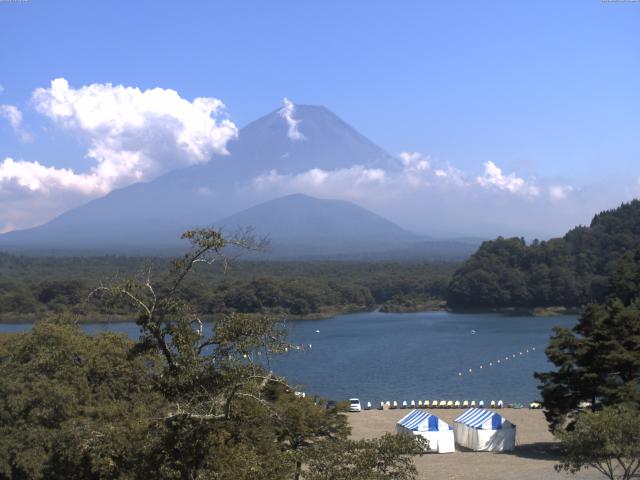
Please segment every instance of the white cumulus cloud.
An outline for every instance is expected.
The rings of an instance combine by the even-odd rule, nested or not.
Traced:
[[[298,127],[301,120],[294,119],[295,107],[294,103],[285,97],[283,101],[283,106],[279,112],[280,116],[284,119],[288,126],[288,136],[291,140],[295,141],[304,140],[304,135],[300,132]]]
[[[12,105],[4,104],[0,104],[0,116],[4,117],[9,123],[18,136],[22,142],[28,142],[32,140],[32,135],[28,131],[23,128],[23,117],[22,113],[16,106]]]
[[[401,152],[398,156],[402,165],[402,172],[388,172],[388,177],[394,177],[396,183],[401,188],[408,186],[415,189],[447,187],[468,187],[471,183],[464,172],[454,167],[448,163],[444,164],[438,164],[432,168],[432,161],[430,157],[426,156],[419,152]]]
[[[64,78],[52,80],[50,88],[37,88],[33,94],[33,101],[36,109],[59,125],[86,138],[89,144],[87,156],[96,162],[91,169],[97,181],[112,188],[136,181],[147,180],[176,167],[208,162],[214,154],[226,154],[226,143],[237,136],[237,127],[229,120],[216,118],[224,111],[224,104],[216,98],[197,98],[192,101],[181,98],[175,90],[156,88],[142,91],[138,88],[107,84],[93,84],[76,89],[72,88]]]
[[[398,155],[405,170],[412,171],[427,171],[430,167],[430,161],[419,152],[402,152]]]
[[[463,171],[447,163],[433,168],[428,158],[417,152],[403,152],[398,155],[401,164],[400,168],[380,169],[360,165],[332,170],[316,168],[301,173],[282,174],[274,170],[254,178],[252,186],[260,191],[270,191],[282,193],[311,193],[326,197],[331,196],[353,198],[382,197],[386,198],[406,195],[410,192],[447,195],[446,191],[464,194],[502,192],[522,197],[538,196],[541,188],[513,174],[505,175],[492,161],[484,164],[484,176],[473,178]],[[563,193],[570,191],[570,187],[563,186]]]
[[[441,167],[434,170],[434,175],[440,183],[457,186],[458,187],[464,187],[470,185],[464,172],[461,170],[449,164],[448,163],[445,167]]]
[[[36,89],[31,98],[36,110],[49,118],[58,126],[73,133],[87,142],[87,164],[84,168],[70,169],[52,167],[36,162],[6,158],[0,165],[0,229],[29,227],[42,222],[90,198],[105,194],[114,189],[138,181],[150,180],[161,174],[178,167],[207,162],[215,155],[225,155],[227,142],[237,136],[238,129],[224,114],[224,105],[219,99],[202,97],[190,101],[183,98],[174,90],[157,88],[147,90],[119,85],[97,83],[73,89],[64,78],[52,80],[50,87]],[[0,112],[15,128],[22,127],[22,114],[16,107],[5,106]]]
[[[539,195],[540,191],[538,187],[530,184],[521,178],[512,173],[508,175],[503,174],[501,169],[492,162],[490,161],[484,163],[484,175],[476,178],[477,184],[484,188],[493,188],[527,196],[535,196]]]
[[[572,185],[550,185],[549,188],[549,193],[550,197],[554,200],[562,200],[566,198],[574,189]]]
[[[274,170],[253,179],[253,186],[258,190],[277,190],[283,192],[304,192],[316,194],[321,196],[334,195],[350,197],[357,197],[367,191],[363,186],[380,185],[385,183],[387,175],[384,170],[375,168],[368,168],[361,165],[356,165],[352,167],[333,170],[325,170],[318,168],[295,174],[281,174]]]
[[[73,191],[87,195],[95,193],[104,193],[96,185],[95,175],[77,174],[69,169],[61,169],[43,166],[37,162],[16,161],[8,156],[0,165],[0,192],[6,191],[10,183],[15,187],[21,187],[32,192],[38,192],[49,193],[58,189]]]
[[[28,162],[7,157],[0,164],[0,233],[19,228],[31,227],[42,223],[63,212],[72,206],[78,205],[87,199],[106,192],[101,189],[94,174],[77,174],[69,169],[49,167],[36,162]]]

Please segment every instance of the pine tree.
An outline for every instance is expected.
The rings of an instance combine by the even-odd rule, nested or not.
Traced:
[[[585,307],[577,325],[572,330],[556,328],[546,351],[548,358],[557,367],[554,371],[534,374],[540,380],[546,415],[552,430],[565,426],[568,419],[571,423],[584,402],[588,402],[593,412],[602,406],[626,404],[636,408],[640,404],[640,252],[633,255],[627,254],[618,263],[615,273],[610,280],[610,294],[603,304],[590,304]]]

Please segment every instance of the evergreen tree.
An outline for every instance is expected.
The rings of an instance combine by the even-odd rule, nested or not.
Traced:
[[[640,403],[640,253],[625,255],[619,262],[615,273],[610,280],[610,294],[603,304],[590,304],[586,306],[577,324],[572,330],[556,328],[546,351],[548,358],[557,367],[554,371],[534,374],[541,382],[541,390],[545,407],[545,413],[552,429],[565,426],[566,419],[572,421],[584,402],[588,402],[594,411],[601,406],[627,404],[637,408]]]

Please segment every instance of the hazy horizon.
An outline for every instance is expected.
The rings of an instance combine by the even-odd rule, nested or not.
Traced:
[[[183,8],[155,2],[132,3],[122,12],[107,3],[93,4],[72,1],[54,5],[37,2],[8,2],[0,5],[1,73],[0,78],[0,233],[30,228],[119,189],[197,165],[222,165],[239,157],[226,153],[244,137],[241,128],[270,113],[273,127],[251,138],[255,152],[272,143],[281,156],[263,159],[258,154],[232,194],[244,200],[221,216],[291,193],[352,201],[415,233],[437,237],[517,235],[530,239],[558,236],[578,224],[588,224],[594,214],[640,196],[639,106],[640,38],[637,34],[640,8],[628,2],[465,3],[461,5],[369,2],[307,4],[294,3],[189,4]],[[331,138],[339,129],[343,137],[352,136],[359,151],[327,154],[317,138]],[[306,105],[322,105],[339,118],[326,123],[316,109],[305,114]],[[304,152],[297,163],[286,162],[290,151]],[[202,224],[220,219],[212,213]]]

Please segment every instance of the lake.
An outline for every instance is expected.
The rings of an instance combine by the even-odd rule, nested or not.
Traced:
[[[543,355],[554,325],[572,327],[578,318],[574,315],[547,317],[512,316],[499,314],[456,314],[445,312],[426,312],[406,314],[369,312],[337,316],[326,320],[301,320],[289,322],[290,342],[305,345],[305,350],[294,351],[273,360],[273,368],[308,393],[334,399],[359,398],[364,402],[427,400],[502,400],[506,403],[517,402],[525,403],[540,398],[532,372],[549,370],[552,366]],[[135,323],[89,324],[84,326],[89,332],[112,331],[125,333],[135,339],[140,331]],[[0,325],[0,332],[19,331],[30,327],[23,324]]]

